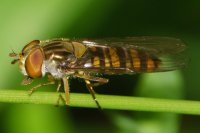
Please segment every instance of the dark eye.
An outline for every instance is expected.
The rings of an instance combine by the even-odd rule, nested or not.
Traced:
[[[42,76],[42,71],[41,69],[44,57],[43,56],[42,50],[39,48],[32,50],[26,59],[25,64],[26,71],[28,75],[29,76],[33,78],[37,78]]]

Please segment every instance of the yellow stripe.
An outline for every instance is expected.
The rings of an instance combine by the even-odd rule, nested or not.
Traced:
[[[135,70],[140,70],[141,66],[141,62],[139,58],[135,58],[133,62],[133,63]]]
[[[153,60],[150,58],[148,58],[147,61],[147,71],[151,72],[152,71],[155,69],[155,65]]]
[[[112,67],[117,67],[115,68],[120,67],[119,56],[117,55],[116,48],[109,48],[109,51],[111,58]]]
[[[92,52],[96,52],[96,47],[92,47],[90,48]]]
[[[103,48],[104,59],[105,63],[105,67],[109,68],[110,66],[110,64],[108,56],[107,56],[105,48]]]
[[[93,60],[93,66],[96,67],[100,67],[100,58],[97,56],[95,56]]]
[[[105,67],[109,68],[110,67],[110,63],[108,58],[105,58]]]
[[[133,66],[137,72],[137,70],[140,70],[141,65],[141,61],[138,55],[138,52],[136,50],[132,49],[130,49],[130,53],[133,61]]]
[[[126,49],[124,49],[126,60],[126,68],[131,68],[131,64],[128,53]]]

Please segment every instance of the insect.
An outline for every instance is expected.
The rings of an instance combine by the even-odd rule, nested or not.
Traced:
[[[152,72],[161,72],[175,70],[184,67],[186,63],[185,59],[182,55],[182,53],[185,49],[185,44],[181,40],[173,38],[167,37],[127,37],[123,38],[117,38],[91,39],[70,39],[64,38],[47,40],[43,41],[38,40],[34,40],[26,45],[18,55],[14,52],[10,53],[10,56],[16,58],[10,63],[14,64],[19,61],[19,67],[21,71],[26,77],[22,82],[23,86],[31,83],[33,79],[44,77],[47,73],[49,82],[40,84],[30,89],[30,94],[38,88],[44,86],[48,85],[55,84],[55,80],[58,80],[58,84],[57,91],[59,91],[61,87],[63,80],[66,97],[65,103],[68,105],[70,101],[69,98],[69,85],[68,81],[69,77],[76,77],[84,79],[87,88],[91,94],[98,107],[100,108],[100,105],[96,98],[94,89],[92,88],[95,86],[107,83],[109,80],[101,77],[94,76],[95,73],[114,74],[130,74]]]

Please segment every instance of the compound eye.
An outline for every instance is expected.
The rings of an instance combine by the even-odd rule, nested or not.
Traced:
[[[42,66],[44,57],[43,56],[42,50],[39,48],[32,50],[26,59],[25,64],[26,71],[29,77],[34,78],[38,78],[42,76]]]

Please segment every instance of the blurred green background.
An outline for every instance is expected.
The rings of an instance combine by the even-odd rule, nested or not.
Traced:
[[[200,84],[199,80],[200,68],[199,55],[200,45],[200,2],[196,0],[185,1],[177,0],[160,1],[158,0],[42,0],[27,1],[23,0],[14,1],[8,0],[1,0],[0,9],[0,40],[1,44],[0,55],[1,66],[0,73],[0,89],[29,89],[36,84],[46,79],[38,80],[29,86],[20,86],[23,76],[19,71],[17,65],[10,65],[12,59],[7,56],[12,50],[19,52],[23,46],[32,40],[37,39],[43,40],[52,38],[67,37],[89,38],[96,37],[112,37],[135,36],[170,36],[180,38],[186,42],[188,46],[187,53],[191,60],[186,70],[180,71],[127,76],[109,76],[110,83],[96,89],[98,93],[112,94],[131,95],[148,97],[180,99],[196,100],[200,100]],[[160,113],[129,111],[104,110],[104,113],[94,109],[76,108],[56,107],[49,105],[6,104],[0,103],[0,132],[11,133],[42,133],[46,132],[51,133],[62,133],[66,132],[73,133],[101,133],[99,132],[110,133],[114,132],[119,133],[186,133],[190,132],[195,133],[199,132],[200,116],[180,115],[169,113]],[[75,80],[71,81],[71,92],[80,92],[87,93],[83,86],[83,82]],[[56,91],[54,86],[41,90],[44,91]]]

